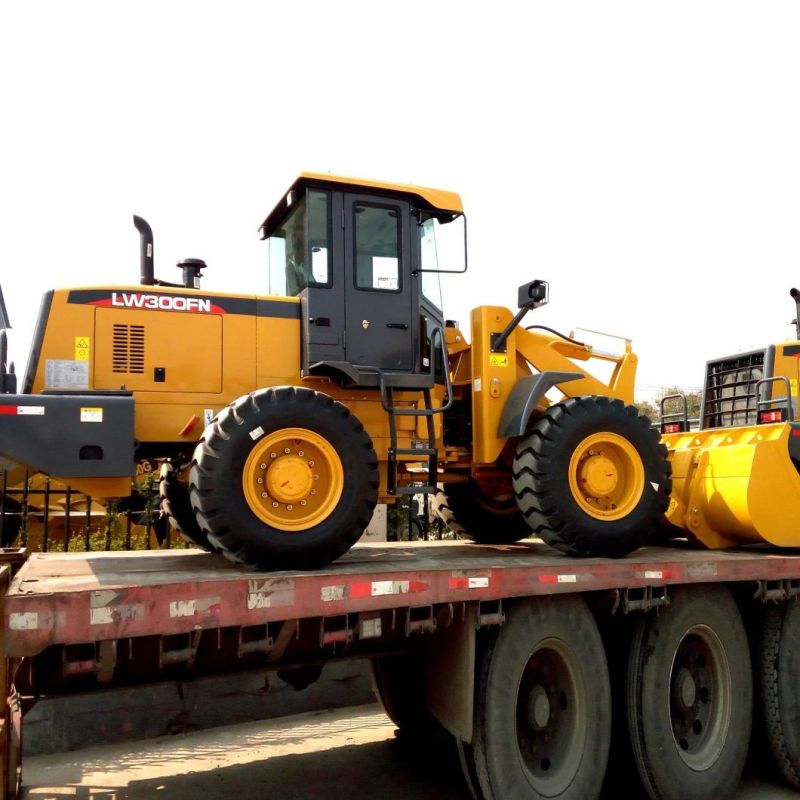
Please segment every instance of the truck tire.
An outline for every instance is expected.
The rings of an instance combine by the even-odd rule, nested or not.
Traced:
[[[608,758],[611,723],[611,702],[609,678],[603,646],[594,618],[580,596],[549,596],[516,604],[494,640],[486,644],[479,658],[472,749],[480,791],[485,798],[588,800],[599,797]]]
[[[760,693],[767,740],[776,764],[788,782],[800,790],[800,728],[797,723],[800,718],[800,686],[797,679],[800,674],[800,607],[795,600],[785,603],[768,606],[761,639],[759,671]]]
[[[591,396],[569,399],[550,408],[536,422],[530,434],[519,442],[513,464],[513,486],[519,508],[532,531],[550,545],[570,555],[622,557],[644,543],[667,509],[671,489],[670,470],[666,449],[648,420],[618,399]]]
[[[426,681],[427,660],[425,651],[416,649],[400,655],[382,656],[371,660],[373,689],[385,712],[403,736],[419,740],[430,738],[440,727],[428,710],[426,695]]]
[[[456,745],[458,760],[465,788],[471,800],[492,800],[482,792],[478,779],[474,753],[472,744],[456,739]]]
[[[732,796],[739,782],[748,750],[752,715],[752,678],[748,641],[739,611],[729,591],[721,586],[676,588],[668,606],[639,620],[633,632],[627,672],[627,719],[633,757],[643,786],[653,800],[711,800]]]
[[[377,458],[369,434],[345,406],[322,393],[299,387],[276,387],[244,395],[222,411],[206,429],[194,452],[190,478],[190,497],[198,523],[210,541],[232,561],[260,569],[316,569],[332,561],[349,549],[367,527],[377,500],[378,480]]]
[[[513,543],[530,535],[530,531],[517,506],[513,492],[499,497],[491,497],[483,492],[480,484],[471,477],[468,481],[461,483],[446,483],[433,497],[433,511],[453,532],[457,537],[469,539],[478,543],[491,544]]]
[[[162,465],[159,472],[159,486],[160,508],[162,517],[166,519],[171,529],[177,533],[185,540],[208,551],[214,550],[206,535],[197,522],[191,506],[188,487],[181,483],[178,478],[175,466],[171,461],[165,461]]]

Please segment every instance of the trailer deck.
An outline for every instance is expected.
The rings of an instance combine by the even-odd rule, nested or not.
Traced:
[[[334,564],[320,571],[265,573],[237,567],[219,555],[196,551],[33,554],[14,577],[4,601],[6,657],[34,656],[51,644],[69,644],[235,626],[248,626],[291,619],[323,618],[362,612],[537,595],[615,589],[640,590],[657,590],[671,584],[753,581],[764,592],[793,593],[800,574],[800,554],[752,549],[733,552],[699,550],[678,546],[645,548],[623,559],[577,559],[561,556],[540,542],[529,540],[514,545],[492,546],[455,542],[367,544],[356,547]]]
[[[262,573],[234,565],[220,555],[199,551],[36,553],[20,566],[21,554],[3,553],[0,581],[4,589],[0,676],[8,698],[0,723],[0,800],[16,798],[20,782],[22,713],[38,696],[246,669],[280,670],[296,676],[298,689],[314,681],[322,664],[341,658],[371,658],[381,699],[398,726],[409,725],[402,710],[427,708],[461,744],[465,779],[475,781],[471,741],[474,719],[484,719],[487,706],[475,685],[475,654],[497,652],[485,649],[487,641],[516,641],[520,628],[519,605],[505,604],[508,599],[569,593],[577,598],[541,599],[544,616],[567,603],[560,637],[571,640],[575,625],[591,626],[602,650],[589,605],[598,613],[598,623],[609,633],[621,615],[668,605],[659,615],[641,615],[652,625],[667,625],[676,604],[686,606],[687,594],[668,587],[686,584],[730,583],[743,605],[760,606],[765,600],[785,600],[800,593],[800,552],[753,548],[734,551],[699,550],[682,543],[646,548],[618,560],[563,557],[534,538],[513,545],[492,546],[450,541],[358,545],[334,564],[318,571]],[[596,655],[597,669],[590,667],[583,678],[594,686],[587,699],[609,695],[603,655]],[[742,623],[730,594],[722,588],[715,596],[730,599],[718,636]],[[784,614],[795,605],[774,603],[769,607]],[[671,670],[672,651],[662,665]],[[597,747],[608,749],[604,733]],[[731,713],[744,712],[734,702]]]

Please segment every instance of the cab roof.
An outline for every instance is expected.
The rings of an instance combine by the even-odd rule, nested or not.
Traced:
[[[270,213],[260,227],[262,238],[268,237],[283,219],[288,209],[287,196],[289,192],[304,189],[309,186],[328,188],[341,190],[346,189],[372,191],[376,190],[382,193],[400,195],[413,198],[425,208],[455,214],[464,213],[460,196],[454,192],[406,184],[333,175],[325,173],[302,172]]]

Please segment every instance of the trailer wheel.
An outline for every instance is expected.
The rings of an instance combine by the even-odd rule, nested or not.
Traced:
[[[456,745],[458,760],[462,775],[465,787],[471,800],[491,800],[481,791],[478,779],[474,753],[472,745],[456,738]]]
[[[726,587],[694,587],[674,590],[670,605],[640,619],[633,633],[627,673],[627,719],[634,760],[645,789],[653,800],[708,800],[731,796],[739,782],[749,744],[752,708],[752,679],[748,641],[739,611]]]
[[[800,674],[800,606],[795,602],[768,606],[761,642],[759,673],[762,706],[767,738],[772,753],[777,765],[788,782],[800,790],[800,729],[797,724],[800,714],[800,686],[797,679]]]
[[[371,660],[372,669],[373,689],[385,712],[401,733],[415,739],[430,737],[434,729],[438,726],[428,709],[426,697],[426,677],[427,661],[424,651],[414,650],[400,655],[379,657]]]
[[[472,749],[480,789],[485,798],[585,800],[599,797],[608,758],[611,718],[611,703],[609,679],[603,646],[595,621],[582,599],[576,596],[553,596],[521,603],[513,608],[493,643],[487,643],[480,658]]]
[[[299,387],[280,387],[260,390],[242,397],[221,412],[205,431],[194,452],[190,480],[190,498],[198,522],[212,544],[217,545],[230,560],[261,569],[315,569],[341,556],[364,532],[377,500],[378,477],[377,458],[370,438],[361,424],[345,406],[322,393]]]
[[[181,483],[177,475],[173,462],[165,461],[162,465],[159,472],[159,485],[160,509],[162,517],[166,518],[171,528],[188,542],[209,551],[214,549],[206,535],[197,522],[191,506],[188,487]]]
[[[486,487],[471,477],[467,482],[443,484],[443,489],[437,491],[433,499],[433,508],[438,517],[459,537],[486,544],[499,544],[515,542],[530,535],[530,531],[518,508],[513,491],[509,484],[507,492],[487,492]]]
[[[620,400],[593,396],[569,399],[548,409],[535,424],[530,434],[518,444],[513,466],[513,484],[518,504],[530,528],[548,544],[571,555],[620,557],[639,547],[661,519],[668,506],[671,484],[667,450],[646,418],[640,416],[634,407],[624,405]]]

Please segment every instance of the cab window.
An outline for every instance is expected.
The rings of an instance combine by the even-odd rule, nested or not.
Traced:
[[[357,288],[364,290],[395,292],[401,291],[400,260],[400,214],[397,208],[373,206],[359,203],[354,206],[355,278]]]
[[[274,295],[295,296],[309,286],[328,286],[331,282],[331,227],[330,198],[327,192],[309,189],[300,199],[295,202],[283,221],[268,239],[270,293]]]

